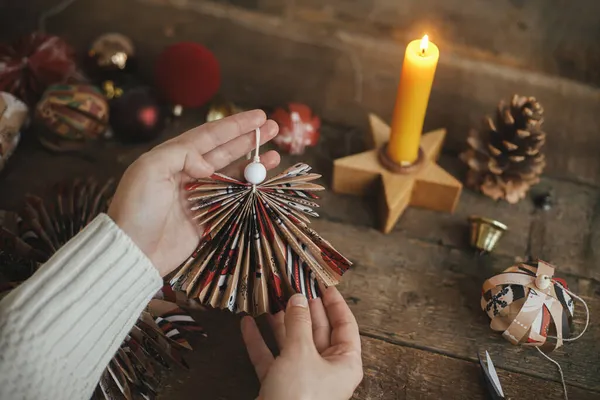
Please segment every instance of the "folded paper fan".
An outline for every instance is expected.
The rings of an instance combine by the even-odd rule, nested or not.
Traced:
[[[0,299],[29,277],[61,247],[81,230],[99,214],[107,210],[114,188],[114,180],[103,184],[91,179],[57,185],[52,189],[48,198],[27,196],[23,213],[0,210]],[[202,328],[183,310],[176,303],[170,287],[160,290],[150,302],[107,367],[94,393],[93,398],[107,400],[141,398],[150,399],[155,398],[163,375],[174,366],[187,367],[181,353],[192,349],[184,335],[188,333],[203,333]]]
[[[491,319],[490,326],[493,330],[503,332],[503,337],[512,343],[540,347],[546,351],[551,351],[561,346],[566,339],[571,335],[571,328],[574,309],[574,303],[565,281],[554,277],[554,266],[540,260],[532,264],[523,263],[511,267],[484,282],[481,306]]]
[[[200,179],[186,186],[188,197],[194,220],[204,228],[200,244],[192,255],[171,278],[170,282],[174,289],[185,291],[188,297],[199,300],[203,304],[236,312],[242,312],[257,316],[264,313],[274,313],[285,308],[288,298],[295,293],[302,293],[308,298],[318,297],[320,293],[318,281],[327,286],[336,285],[351,263],[309,226],[309,217],[319,217],[313,209],[319,206],[313,201],[318,198],[315,193],[325,188],[311,182],[321,176],[309,172],[311,168],[305,164],[297,164],[280,174],[257,185],[253,185],[218,173],[207,179]]]

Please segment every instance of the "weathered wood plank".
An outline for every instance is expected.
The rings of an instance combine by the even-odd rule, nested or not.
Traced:
[[[439,45],[472,57],[482,58],[579,80],[599,84],[600,78],[597,69],[600,65],[600,60],[590,54],[600,52],[600,47],[591,32],[598,32],[596,15],[600,12],[599,3],[587,0],[578,0],[571,3],[572,7],[551,7],[545,0],[524,1],[518,0],[489,3],[474,1],[450,1],[428,0],[419,1],[371,0],[352,1],[342,0],[305,0],[300,2],[290,0],[293,18],[321,25],[326,24],[349,30],[364,32],[383,38],[393,37],[408,40],[416,38],[426,33]],[[584,8],[590,12],[583,15],[579,10]]]
[[[362,332],[394,342],[422,347],[467,359],[474,359],[479,348],[486,348],[493,352],[498,366],[509,370],[522,372],[549,379],[557,379],[555,367],[543,359],[532,349],[512,346],[498,334],[490,330],[488,317],[480,309],[481,285],[485,279],[511,265],[513,260],[502,257],[479,258],[455,249],[450,249],[409,239],[401,234],[383,235],[374,230],[318,220],[314,222],[314,227],[355,263],[355,267],[344,278],[340,287],[352,303],[351,307],[357,317]],[[597,330],[591,329],[583,338],[553,353],[553,357],[562,364],[568,383],[600,391],[600,347]],[[593,295],[586,298],[591,310],[591,326],[600,324],[600,314],[594,311],[600,309],[600,299],[585,279],[580,291],[579,279],[567,278],[573,291]],[[580,330],[584,317],[583,306],[576,307],[576,325]]]
[[[355,393],[354,399],[466,399],[484,399],[488,398],[481,380],[481,373],[478,364],[408,347],[398,346],[363,336],[362,341],[365,378]],[[550,382],[499,369],[498,373],[506,398],[518,399],[527,398],[563,399],[563,389],[559,382]],[[568,387],[570,398],[581,399],[597,399],[599,394],[578,388]],[[495,364],[495,355],[491,354],[492,358]]]
[[[362,340],[365,377],[353,398],[357,400],[394,399],[435,399],[446,398],[470,400],[486,398],[478,364],[413,348],[395,345],[363,335]],[[195,398],[232,400],[253,398],[258,394],[259,386],[241,339],[238,317],[221,311],[211,310],[205,313],[193,313],[209,333],[207,338],[192,340],[194,352],[186,356],[191,370],[176,370],[168,379],[158,399],[186,399]],[[543,397],[549,399],[562,399],[562,388],[559,383],[545,381],[532,377],[499,369],[498,373],[507,398],[528,398]],[[574,387],[568,387],[571,398],[583,400],[597,398],[598,394]],[[490,355],[496,361],[495,353]]]
[[[275,106],[292,100],[307,102],[328,120],[353,126],[366,127],[366,109],[390,120],[404,47],[392,40],[326,25],[318,25],[301,21],[291,22],[286,18],[208,2],[166,2],[159,0],[140,1],[133,24],[128,3],[102,0],[90,0],[84,3],[78,2],[49,22],[49,31],[65,35],[80,49],[84,49],[95,36],[108,30],[120,31],[132,37],[137,45],[143,73],[151,77],[154,58],[165,45],[180,40],[194,40],[203,43],[215,52],[221,63],[223,79],[222,94],[235,101],[245,104]],[[600,138],[597,134],[600,118],[596,110],[600,95],[600,89],[589,88],[572,82],[467,59],[448,50],[444,50],[434,85],[424,129],[448,128],[447,148],[458,151],[465,147],[465,139],[470,128],[478,127],[483,116],[493,112],[499,99],[509,97],[514,92],[538,96],[546,111],[548,174],[600,185],[600,161],[595,151],[600,145]],[[167,38],[164,33],[166,27],[174,34]],[[81,15],[86,15],[86,23],[81,25]]]
[[[457,248],[466,248],[468,244],[468,217],[475,214],[499,220],[508,226],[509,230],[500,241],[494,253],[525,259],[529,256],[541,258],[559,265],[562,271],[585,277],[600,279],[600,271],[590,257],[592,249],[600,246],[600,241],[594,239],[593,219],[597,212],[596,205],[600,198],[600,191],[590,186],[544,177],[540,184],[534,187],[527,198],[515,205],[502,201],[496,202],[469,189],[464,189],[454,214],[449,214],[414,208],[409,208],[397,223],[396,231],[403,232],[406,236]],[[324,127],[320,146],[309,149],[305,155],[294,159],[308,162],[316,171],[324,174],[321,184],[331,187],[331,160],[340,157],[340,153],[351,154],[360,151],[362,136],[358,130]],[[322,194],[320,213],[325,219],[368,227],[378,227],[376,198],[337,195],[330,190]],[[442,155],[440,163],[445,169],[460,180],[465,176],[466,168],[453,154]],[[555,204],[551,210],[546,212],[536,209],[533,200],[538,194],[552,191]],[[530,238],[532,230],[536,234]],[[378,194],[374,189],[373,196]]]
[[[512,263],[512,257],[494,255],[487,257],[470,256],[460,249],[465,247],[455,236],[465,216],[455,220],[444,220],[453,217],[416,210],[412,225],[385,236],[370,228],[373,213],[368,199],[344,198],[326,192],[323,209],[325,216],[345,223],[320,220],[314,222],[315,228],[358,263],[357,267],[347,275],[342,287],[350,301],[364,332],[391,341],[429,348],[471,360],[479,348],[484,347],[494,352],[499,366],[516,371],[530,371],[542,377],[555,378],[555,370],[536,355],[511,346],[489,330],[487,318],[478,308],[481,283],[494,272],[498,272]],[[140,147],[110,143],[94,152],[97,159],[94,163],[73,157],[52,155],[44,151],[30,138],[19,149],[0,179],[0,207],[18,208],[26,192],[40,193],[48,186],[62,179],[91,174],[101,177],[118,176],[131,161],[152,144]],[[567,346],[566,350],[557,352],[557,359],[562,363],[570,383],[598,389],[599,350],[596,331],[592,329],[580,342]],[[596,192],[580,185],[573,185],[564,190],[565,194],[576,193],[573,198],[558,196],[558,213],[568,227],[560,228],[567,236],[571,225],[581,225],[589,213],[577,211],[586,208]],[[325,128],[324,144],[307,155],[306,160],[314,160],[317,168],[327,168],[331,147],[335,148],[335,137],[345,132]],[[574,290],[582,294],[594,296],[590,301],[594,327],[598,324],[598,316],[593,311],[600,308],[597,283],[569,278]],[[201,115],[190,113],[183,120],[179,120],[160,140],[200,123]],[[502,212],[508,215],[515,209],[515,224],[521,218],[529,220],[530,204],[506,208]],[[502,208],[485,198],[474,196],[469,209],[475,204],[483,211]],[[560,252],[563,241],[551,239],[540,248]],[[432,244],[440,240],[450,246],[442,247]],[[356,141],[349,140],[348,148],[356,147]],[[300,158],[284,160],[285,166]],[[421,240],[410,239],[414,235]]]
[[[206,312],[191,312],[195,319],[204,327],[207,334],[207,338],[190,338],[190,342],[195,351],[185,354],[185,361],[191,366],[189,370],[179,369],[175,370],[167,378],[160,392],[159,399],[168,400],[200,399],[231,400],[242,399],[246,400],[255,398],[259,390],[259,383],[248,357],[242,340],[240,331],[239,318],[223,311],[211,310]]]
[[[320,220],[314,222],[316,228],[358,263],[358,268],[347,276],[348,296],[361,299],[354,307],[366,331],[402,342],[415,339],[412,343],[427,346],[429,338],[436,337],[451,327],[467,334],[468,340],[464,343],[447,336],[438,348],[465,357],[472,357],[474,348],[463,344],[493,338],[498,349],[510,346],[488,330],[486,317],[478,310],[478,299],[481,282],[494,272],[498,272],[512,264],[512,257],[491,256],[485,257],[468,256],[461,250],[441,247],[412,240],[412,237],[463,248],[465,244],[459,235],[466,230],[465,220],[467,211],[472,212],[474,207],[483,212],[501,207],[482,197],[474,195],[462,200],[468,204],[465,210],[451,216],[419,210],[409,210],[407,222],[401,221],[399,229],[390,236],[384,236],[369,227],[374,220],[373,211],[369,199],[347,198],[325,193],[322,211],[325,217],[347,222],[343,224]],[[47,186],[65,178],[95,175],[100,177],[117,176],[144,149],[113,143],[96,151],[98,161],[91,163],[77,158],[56,156],[48,153],[30,141],[22,145],[0,180],[0,207],[19,208],[25,192],[41,193]],[[581,195],[585,198],[588,188],[572,185],[580,194],[571,201],[559,201],[558,209],[564,208],[563,214],[588,207],[581,205]],[[529,221],[530,206],[504,207],[502,214],[510,216],[513,209],[518,210],[511,216],[518,225],[521,219]],[[199,123],[199,115],[189,114],[185,120],[180,120],[165,137]],[[324,143],[324,147],[315,149],[316,153],[307,157],[322,166],[327,162],[329,144]],[[579,292],[593,295],[598,289],[593,282],[581,280],[573,288]],[[420,307],[425,306],[436,299],[455,298],[459,303],[442,304],[422,314]],[[541,247],[559,254],[562,248],[567,255],[570,251],[559,240]],[[417,321],[414,326],[420,326],[426,315],[432,321],[424,325],[423,331],[404,326],[403,321]],[[517,349],[509,348],[506,363],[508,369],[518,358]],[[563,241],[571,228],[582,223],[584,218],[568,224],[561,230]],[[526,224],[514,234],[525,242],[528,233]],[[512,244],[508,240],[506,253],[522,243],[517,240]],[[552,368],[544,366],[541,371],[548,376],[554,376]],[[561,271],[571,271],[568,265],[559,264]],[[576,344],[578,352],[585,348],[585,337],[582,345]],[[364,292],[372,289],[373,297],[366,297]],[[415,292],[418,300],[416,306],[412,304]],[[461,321],[470,321],[466,330]],[[420,297],[424,292],[428,300],[424,302]],[[295,160],[289,159],[283,163],[287,165]],[[441,283],[434,278],[441,275]],[[457,308],[458,314],[450,315]]]
[[[93,176],[99,179],[106,179],[110,177],[119,178],[126,168],[141,154],[171,137],[203,123],[203,114],[200,112],[190,113],[172,123],[160,137],[148,143],[140,144],[125,144],[115,140],[100,142],[87,153],[85,157],[72,154],[55,154],[46,150],[38,143],[34,132],[29,131],[24,135],[24,139],[8,162],[6,167],[0,174],[0,209],[19,209],[23,204],[24,195],[28,193],[36,194],[43,193],[50,186],[63,180]]]

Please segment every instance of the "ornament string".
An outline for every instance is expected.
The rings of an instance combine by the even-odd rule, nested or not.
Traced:
[[[575,294],[573,292],[566,288],[558,282],[554,281],[556,283],[564,290],[570,295],[582,303],[586,311],[586,320],[585,325],[583,329],[576,337],[572,338],[563,338],[563,341],[568,342],[572,342],[581,338],[587,329],[589,325],[590,315],[588,306],[586,302],[582,298]],[[558,339],[557,337],[551,336],[547,337],[554,339]]]
[[[255,132],[256,142],[255,154],[253,160],[253,162],[260,162],[259,150],[260,144],[260,128],[256,128]]]
[[[562,369],[559,363],[543,352],[539,347],[535,347],[540,354],[555,365],[560,373],[561,381],[563,387],[564,395],[565,400],[568,400],[568,395],[567,388]]]
[[[46,30],[46,20],[57,15],[61,13],[65,10],[71,5],[78,0],[65,0],[55,5],[51,8],[44,11],[40,16],[38,20],[38,30],[44,34]]]
[[[248,182],[252,183],[252,192],[256,193],[257,184],[260,184],[265,178],[266,174],[266,170],[264,166],[260,163],[260,157],[259,153],[260,149],[260,128],[255,128],[255,138],[256,142],[255,149],[255,154],[252,161],[246,168],[244,172],[244,176]],[[251,152],[247,154],[250,156]]]
[[[554,283],[559,285],[563,290],[583,304],[586,311],[586,320],[585,325],[583,329],[576,337],[572,338],[563,338],[562,340],[565,342],[572,342],[577,340],[582,337],[589,325],[590,315],[589,308],[586,302],[579,296],[575,294],[557,281],[553,281]],[[568,393],[563,371],[559,363],[546,354],[538,347],[535,348],[541,355],[554,364],[557,368],[559,372],[564,393],[565,400],[568,400]],[[559,338],[555,336],[548,336],[548,338],[555,339]]]
[[[253,160],[253,162],[258,163],[260,162],[259,150],[260,144],[260,128],[256,128],[255,133],[256,142],[255,153]],[[253,184],[252,187],[253,193],[256,193],[256,184]]]

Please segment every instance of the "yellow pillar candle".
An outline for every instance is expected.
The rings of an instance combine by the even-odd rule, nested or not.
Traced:
[[[433,43],[428,41],[428,36],[426,35],[420,40],[414,40],[408,44],[403,62],[391,128],[391,135],[388,147],[388,157],[399,165],[410,165],[417,160],[425,115],[437,64],[439,59],[439,48]]]

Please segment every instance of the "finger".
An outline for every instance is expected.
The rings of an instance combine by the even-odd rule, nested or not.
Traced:
[[[312,328],[310,312],[308,306],[308,301],[303,294],[295,294],[290,299],[287,306],[284,319],[286,331],[285,348],[300,346],[312,346],[314,349],[314,344],[312,336]]]
[[[204,159],[216,170],[223,168],[256,148],[255,132],[253,131],[238,137],[219,146],[204,154]],[[260,141],[261,145],[267,142],[277,135],[279,127],[273,120],[268,120],[264,125],[260,127]]]
[[[355,349],[359,351],[361,347],[359,329],[355,318],[347,304],[342,296],[339,292],[336,287],[332,286],[322,292],[323,304],[332,329],[331,334],[331,345],[334,346],[342,344],[349,344]]]
[[[137,163],[144,163],[145,168],[149,171],[164,178],[170,178],[178,172],[183,172],[194,178],[202,178],[210,176],[215,170],[214,166],[204,159],[204,155],[220,145],[252,132],[258,127],[263,126],[266,121],[266,114],[261,110],[254,110],[235,115],[197,127],[156,147],[151,151],[141,156]]]
[[[268,370],[274,359],[273,355],[268,348],[253,318],[246,316],[241,320],[241,327],[242,335],[250,360],[254,367],[258,377],[261,382],[267,374]]]
[[[241,159],[226,167],[219,172],[230,177],[238,179],[242,179],[244,169],[251,161],[245,159]],[[277,151],[272,150],[265,153],[260,156],[261,162],[266,168],[268,170],[274,169],[279,165],[281,158]]]
[[[255,129],[264,125],[267,120],[266,115],[263,110],[252,110],[229,116],[220,120],[210,122],[194,128],[173,139],[182,141],[189,145],[193,145],[200,154],[204,154],[219,146],[248,133],[253,133]]]
[[[311,316],[312,324],[313,339],[318,352],[320,353],[330,347],[330,341],[331,329],[327,315],[321,299],[319,298],[309,300],[309,307]]]
[[[280,351],[282,350],[285,342],[286,334],[285,323],[284,325],[285,311],[281,311],[276,314],[268,316],[268,321],[274,334],[276,341]]]

